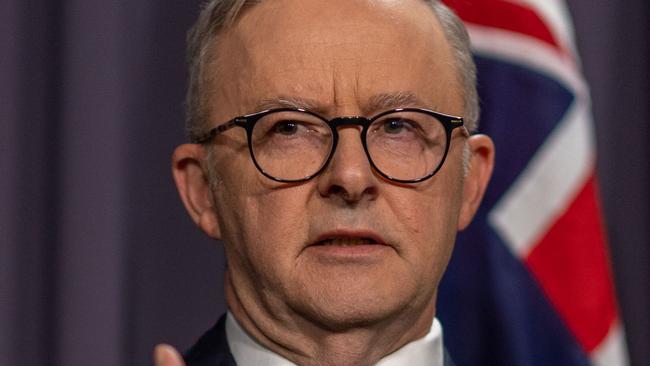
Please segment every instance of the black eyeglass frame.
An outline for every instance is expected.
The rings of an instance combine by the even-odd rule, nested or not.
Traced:
[[[200,144],[205,144],[218,135],[236,126],[244,128],[247,134],[247,139],[250,156],[258,171],[271,180],[284,183],[298,183],[307,181],[319,175],[328,165],[336,150],[338,139],[338,127],[342,126],[357,125],[362,127],[360,136],[366,156],[373,169],[383,177],[393,182],[409,184],[422,182],[434,176],[442,167],[446,159],[451,142],[451,135],[454,129],[461,127],[463,132],[467,138],[470,134],[464,126],[464,121],[462,117],[445,114],[427,109],[419,108],[398,108],[385,111],[369,118],[361,116],[347,116],[328,119],[308,110],[300,108],[274,108],[236,117],[211,129],[207,133],[191,138],[191,143]],[[316,172],[306,177],[298,179],[284,179],[275,177],[266,172],[258,163],[253,152],[252,139],[252,132],[255,125],[260,119],[269,114],[279,112],[299,112],[308,114],[321,120],[329,126],[332,132],[332,144],[328,157]],[[410,180],[397,179],[386,174],[375,165],[368,150],[366,136],[370,125],[380,117],[399,112],[418,112],[432,116],[442,123],[446,133],[446,142],[444,154],[438,166],[430,173],[423,177]]]

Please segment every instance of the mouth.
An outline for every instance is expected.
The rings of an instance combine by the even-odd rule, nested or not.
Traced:
[[[306,247],[306,252],[314,256],[322,263],[330,264],[375,263],[381,263],[392,250],[392,248],[381,237],[370,232],[344,232],[338,231],[324,234],[319,236],[316,241]]]
[[[356,229],[352,230],[338,229],[337,230],[324,232],[317,236],[310,246],[337,246],[344,247],[374,245],[387,245],[385,240],[380,235],[373,231],[369,230],[360,230]]]
[[[339,236],[328,238],[318,241],[312,245],[319,246],[340,246],[345,247],[363,245],[381,245],[377,241],[371,238],[365,237],[355,237]]]

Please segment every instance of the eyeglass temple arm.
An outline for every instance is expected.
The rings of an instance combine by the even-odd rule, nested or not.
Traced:
[[[226,131],[236,126],[237,124],[237,118],[231,120],[212,129],[205,134],[196,136],[191,138],[191,142],[197,144],[201,144],[209,141],[217,135]]]
[[[449,123],[451,123],[452,129],[459,128],[462,132],[462,134],[466,137],[470,137],[472,134],[465,125],[463,120],[462,118],[458,118],[452,117],[453,118],[449,120]]]

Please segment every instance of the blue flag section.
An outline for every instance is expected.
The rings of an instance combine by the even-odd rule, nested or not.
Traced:
[[[478,71],[478,87],[482,112],[478,131],[492,137],[496,147],[495,170],[482,205],[471,225],[459,235],[451,262],[440,287],[437,314],[445,329],[445,343],[457,366],[626,366],[627,358],[623,332],[618,317],[609,267],[595,179],[595,147],[588,89],[580,72],[579,59],[574,48],[571,21],[562,1],[445,0],[464,21],[469,31]]]
[[[567,110],[573,98],[571,94],[551,79],[508,63],[488,58],[476,57],[479,91],[482,101],[481,132],[493,137],[497,147],[496,170],[481,208],[471,226],[459,235],[455,251],[440,289],[438,312],[445,329],[445,342],[456,365],[533,366],[564,365],[591,365],[587,355],[566,328],[539,286],[523,263],[511,253],[508,247],[492,229],[487,220],[487,214],[513,183]],[[541,101],[528,97],[529,87],[545,99]]]

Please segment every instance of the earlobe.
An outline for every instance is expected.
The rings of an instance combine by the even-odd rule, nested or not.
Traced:
[[[468,171],[464,181],[463,194],[463,200],[460,212],[458,224],[458,230],[463,230],[469,225],[481,202],[491,176],[493,170],[495,149],[492,141],[487,135],[475,135],[468,138],[467,142],[470,153]]]
[[[203,147],[196,144],[183,144],[175,149],[172,158],[172,171],[177,188],[182,201],[192,220],[209,236],[217,240],[221,239],[218,218],[214,207],[210,189],[209,178],[203,167],[206,161],[206,155]]]

